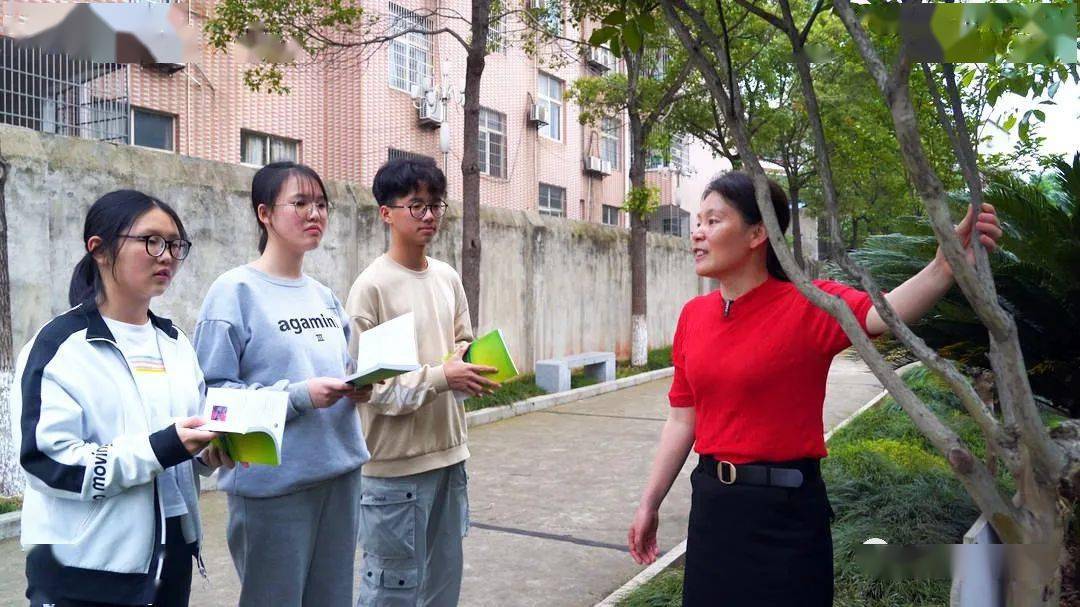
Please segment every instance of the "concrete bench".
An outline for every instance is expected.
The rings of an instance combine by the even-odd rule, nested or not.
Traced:
[[[615,354],[611,352],[589,352],[538,361],[535,365],[536,384],[546,392],[550,393],[568,391],[571,387],[571,369],[584,367],[586,376],[602,382],[615,380],[616,363]]]

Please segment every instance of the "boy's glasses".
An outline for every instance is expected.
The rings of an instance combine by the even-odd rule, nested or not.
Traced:
[[[432,203],[430,204],[418,202],[408,205],[385,205],[390,208],[407,208],[414,219],[421,220],[425,217],[427,212],[431,212],[432,216],[436,219],[440,219],[445,213],[448,206],[445,202]]]

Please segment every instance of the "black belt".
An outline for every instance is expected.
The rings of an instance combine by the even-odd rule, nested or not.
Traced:
[[[764,464],[735,464],[706,455],[700,455],[698,469],[725,484],[753,485],[792,488],[801,487],[806,480],[820,479],[820,460],[814,459],[795,460],[787,462]]]

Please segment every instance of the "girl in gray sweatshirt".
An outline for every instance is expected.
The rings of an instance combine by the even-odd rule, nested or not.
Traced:
[[[301,272],[305,253],[319,246],[331,211],[323,182],[311,168],[286,161],[265,166],[253,177],[252,204],[261,234],[258,261],[225,272],[211,286],[202,307],[195,332],[195,347],[208,386],[288,391],[289,403],[280,466],[237,466],[222,470],[219,487],[228,494],[228,545],[242,583],[240,606],[290,605],[351,607],[361,465],[369,459],[355,403],[368,400],[370,388],[356,390],[342,380],[350,370],[348,318],[331,290]],[[209,460],[227,459],[213,448]]]

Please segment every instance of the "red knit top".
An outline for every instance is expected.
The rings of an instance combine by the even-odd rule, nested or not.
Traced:
[[[799,293],[793,284],[770,277],[766,282],[733,301],[725,303],[719,290],[690,300],[682,310],[675,333],[672,355],[675,372],[669,396],[671,407],[695,407],[695,451],[735,463],[774,461],[826,457],[822,416],[827,376],[833,357],[851,344],[838,322]],[[833,281],[815,281],[824,291],[842,297],[866,331],[866,316],[872,305],[868,294]]]

